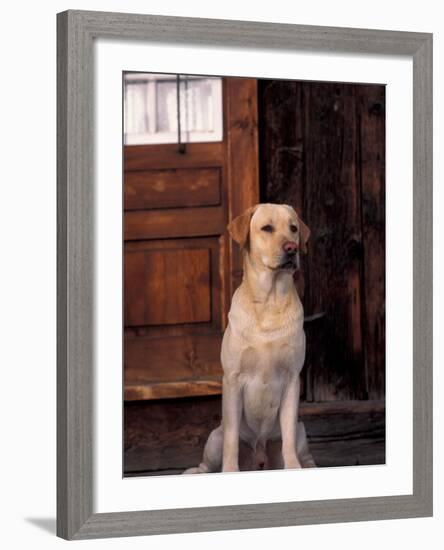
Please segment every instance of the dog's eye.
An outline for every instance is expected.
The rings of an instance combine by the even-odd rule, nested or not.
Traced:
[[[298,230],[297,226],[293,224],[291,225],[290,226],[290,230],[294,233],[296,233]]]
[[[273,226],[268,224],[268,225],[263,226],[261,229],[263,231],[267,232],[272,233],[274,230]]]

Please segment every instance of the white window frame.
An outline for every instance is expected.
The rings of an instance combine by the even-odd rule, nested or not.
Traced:
[[[123,86],[127,82],[135,82],[142,81],[147,83],[148,89],[148,132],[142,133],[130,133],[126,132],[125,115],[125,105],[123,106],[124,112],[124,145],[173,144],[178,142],[178,135],[176,131],[172,132],[167,132],[157,131],[157,127],[156,120],[157,116],[156,107],[156,83],[161,80],[168,81],[176,80],[177,74],[160,74],[123,72]],[[223,114],[222,91],[222,78],[202,75],[179,75],[184,76],[189,80],[198,79],[210,80],[214,105],[212,127],[211,131],[187,131],[181,128],[181,143],[190,143],[221,142],[223,139]]]

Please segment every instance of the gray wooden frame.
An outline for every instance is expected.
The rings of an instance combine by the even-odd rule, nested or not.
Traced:
[[[57,534],[63,538],[72,539],[205,531],[428,516],[432,515],[432,34],[280,24],[81,11],[67,11],[57,15],[58,77],[58,247],[57,464]],[[414,216],[413,347],[414,360],[413,477],[413,495],[182,509],[93,514],[93,308],[94,238],[93,133],[93,43],[96,38],[138,39],[153,42],[198,44],[258,48],[345,52],[408,56],[413,59],[414,188],[413,193]]]

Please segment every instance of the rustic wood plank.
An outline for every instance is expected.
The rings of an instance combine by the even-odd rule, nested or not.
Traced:
[[[156,250],[160,251],[182,249],[189,250],[206,248],[209,252],[210,272],[209,276],[211,281],[211,298],[210,302],[211,310],[211,319],[207,323],[157,326],[143,327],[125,327],[125,336],[159,337],[174,336],[193,333],[206,334],[217,332],[219,333],[221,329],[223,315],[221,311],[222,306],[221,289],[223,284],[221,280],[224,274],[221,268],[223,260],[223,252],[221,249],[221,237],[214,237],[185,238],[177,239],[164,239],[133,241],[126,242],[124,247],[125,253],[133,251]]]
[[[364,344],[365,348],[366,383],[369,399],[381,398],[385,393],[385,86],[363,85],[356,88],[359,103],[360,123],[360,170],[362,213],[363,260],[365,267],[363,271],[363,306],[362,311],[365,334]]]
[[[134,313],[134,319],[125,323],[125,382],[127,399],[145,399],[200,394],[206,390],[211,394],[220,392],[220,344],[222,332],[226,325],[231,287],[230,257],[226,227],[233,203],[240,209],[245,202],[245,208],[256,202],[257,194],[249,195],[259,174],[251,168],[251,162],[257,162],[257,137],[256,80],[227,78],[223,80],[224,122],[224,142],[217,144],[189,144],[185,155],[180,155],[175,144],[149,147],[129,146],[125,148],[125,170],[127,201],[125,216],[125,250],[127,255],[132,251],[190,248],[190,242],[194,243],[192,248],[209,247],[210,316],[172,315],[167,323],[163,310],[169,303],[180,302],[180,284],[165,285],[158,281],[164,271],[160,262],[150,262],[150,274],[144,267],[146,252],[143,253],[144,262],[128,259],[129,264],[136,263],[126,280],[127,311]],[[203,351],[202,346],[180,345],[180,337],[182,342],[204,342],[213,349]],[[208,310],[207,299],[202,304],[196,296],[197,308]],[[176,288],[166,300],[167,286]],[[163,197],[153,197],[153,187]],[[238,173],[244,177],[242,183],[235,177]],[[151,312],[160,308],[160,312],[152,318]],[[208,203],[217,203],[219,206],[199,206]],[[218,375],[217,383],[207,377]],[[158,343],[164,337],[164,345]],[[242,96],[241,106],[237,101]],[[237,202],[240,196],[244,203]],[[200,187],[196,190],[196,180]]]
[[[221,203],[220,174],[220,168],[197,168],[195,169],[181,169],[138,171],[128,172],[125,177],[124,194],[124,210],[137,210],[163,208],[186,207],[219,205]]]
[[[125,172],[137,170],[168,169],[172,167],[179,168],[212,167],[218,167],[223,164],[225,157],[224,142],[216,142],[214,143],[193,143],[187,144],[186,154],[179,153],[177,144],[145,145],[133,145],[124,147],[124,168]]]
[[[323,442],[310,440],[310,450],[317,467],[338,467],[351,466],[374,465],[381,465],[385,464],[385,447],[384,440],[379,437],[371,436],[373,437],[361,437],[354,440],[346,441],[340,440]],[[146,470],[125,472],[125,477],[155,476],[166,475],[182,475],[184,471],[188,466],[182,467],[152,470]],[[201,460],[197,452],[195,465]],[[191,466],[193,465],[192,459],[190,461]],[[139,466],[143,467],[143,463]]]
[[[260,131],[260,181],[261,195],[265,196],[267,201],[273,203],[285,203],[291,205],[302,215],[302,209],[304,201],[304,181],[303,164],[304,142],[302,108],[302,87],[300,82],[288,80],[258,80]]]
[[[227,109],[228,171],[230,200],[229,220],[231,220],[259,201],[258,123],[257,100],[257,79],[228,78],[226,87]],[[238,245],[230,239],[229,244],[229,251],[231,262],[230,297],[241,282],[242,276],[242,255]]]
[[[93,383],[95,296],[95,228],[94,177],[94,103],[90,85],[93,80],[93,55],[89,40],[82,37],[75,27],[72,14],[65,12],[57,15],[57,535],[72,539],[93,514],[94,495],[92,489],[94,483],[93,460]]]
[[[303,300],[306,317],[319,316],[312,322],[306,324],[307,344],[306,367],[303,372],[302,397],[312,400],[365,397],[369,391],[373,399],[384,396],[384,297],[383,272],[385,268],[383,247],[384,231],[382,215],[384,210],[384,117],[368,111],[374,104],[381,112],[381,98],[371,99],[382,91],[384,86],[264,80],[259,83],[261,166],[261,202],[285,202],[294,204],[304,220],[312,229],[308,255],[296,285]],[[307,285],[311,291],[306,295]]]
[[[204,398],[125,403],[125,474],[133,472],[161,475],[172,473],[180,473],[186,468],[200,463],[204,444],[211,430],[220,424],[221,402],[220,396]],[[360,464],[385,464],[385,410],[383,401],[355,402],[308,404],[301,404],[300,415],[305,424],[309,439],[310,449],[318,466],[350,466]]]
[[[361,280],[362,258],[361,211],[358,181],[358,152],[355,85],[330,83],[302,83],[304,98],[304,128],[306,186],[305,205],[306,221],[313,231],[306,264],[307,282],[306,314],[325,313],[324,317],[310,331],[309,360],[307,364],[307,399],[317,401],[340,399],[353,399],[365,397],[365,379],[361,322]]]
[[[205,377],[197,379],[188,378],[188,379],[165,382],[129,383],[125,384],[125,391],[124,395],[125,401],[131,402],[144,400],[175,399],[185,397],[195,397],[209,395],[222,395],[222,375],[211,377]]]
[[[125,326],[156,325],[205,322],[211,320],[210,295],[210,261],[208,249],[183,249],[171,250],[152,250],[125,252],[125,276],[132,284],[127,286],[125,294]]]
[[[288,80],[258,80],[258,89],[260,164],[260,186],[261,202],[280,203],[288,204],[294,207],[303,220],[305,220],[304,205],[305,177],[303,160],[304,156],[304,144],[302,108],[302,87],[300,82]],[[302,258],[302,269],[295,277],[295,282],[298,293],[303,303],[305,286],[304,269],[304,258]],[[301,397],[305,399],[306,377],[307,369],[303,369],[301,380]]]
[[[207,334],[193,333],[176,336],[151,338],[126,336],[124,350],[124,372],[125,400],[171,397],[178,395],[193,395],[191,388],[188,392],[183,387],[187,379],[193,388],[200,387],[210,378],[215,378],[219,385],[217,390],[219,394],[222,373],[220,361],[220,351],[222,336],[219,332]],[[215,392],[213,383],[211,393]],[[165,390],[162,385],[166,386]]]
[[[226,225],[226,215],[222,207],[213,207],[188,208],[184,209],[170,209],[151,211],[147,210],[139,211],[129,211],[125,213],[124,224],[125,240],[158,239],[167,238],[207,236],[212,235],[219,235],[224,232]]]
[[[221,421],[221,405],[220,398],[207,398],[164,401],[150,401],[125,403],[124,430],[124,471],[131,471],[148,469],[154,470],[179,467],[183,464],[192,464],[202,450],[209,432]]]
[[[301,402],[299,410],[300,410],[300,414],[306,417],[314,415],[325,415],[342,414],[346,415],[376,413],[385,413],[385,400],[380,399],[378,400],[355,400],[339,401],[317,402]]]

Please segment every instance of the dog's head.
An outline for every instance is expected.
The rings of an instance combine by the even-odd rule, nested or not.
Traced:
[[[300,219],[295,211],[291,206],[274,204],[258,204],[248,209],[229,224],[228,229],[231,237],[255,259],[255,261],[272,270],[285,270],[294,271],[299,268],[299,252],[306,253],[310,231],[306,224]]]

